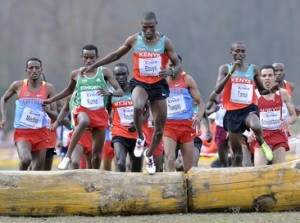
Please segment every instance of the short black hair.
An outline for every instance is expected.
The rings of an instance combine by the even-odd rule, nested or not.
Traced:
[[[156,22],[156,16],[154,12],[150,11],[146,12],[144,12],[142,18],[143,20],[147,20],[154,19]]]
[[[113,70],[115,67],[123,67],[121,66],[126,67],[127,71],[129,71],[127,64],[121,62],[116,64],[113,66]]]
[[[271,65],[264,65],[260,68],[260,72],[264,69],[272,69],[274,74],[275,74],[275,70],[273,66]]]
[[[245,43],[244,43],[240,41],[236,41],[231,44],[231,49],[232,51],[236,44],[237,45],[244,45],[246,47]]]
[[[26,64],[26,68],[28,68],[28,63],[31,61],[38,61],[39,62],[41,67],[42,67],[42,61],[39,59],[35,57],[30,57],[32,58],[27,59]]]
[[[82,53],[83,55],[83,51],[86,50],[95,50],[96,54],[97,57],[98,55],[98,51],[97,47],[91,44],[87,44],[89,45],[85,45],[82,49]]]
[[[284,69],[285,67],[283,63],[275,62],[277,63],[273,63],[272,65],[274,68],[279,65],[283,67]]]

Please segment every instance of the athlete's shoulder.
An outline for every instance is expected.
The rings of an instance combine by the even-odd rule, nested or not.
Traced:
[[[257,66],[254,64],[249,63],[245,63],[245,66],[249,68],[257,69]]]
[[[230,63],[225,63],[227,64],[223,64],[219,66],[219,73],[220,71],[223,75],[225,73],[223,72],[228,72]]]
[[[80,70],[81,68],[77,69],[76,69],[71,72],[71,79],[75,79],[76,80],[78,75],[81,75],[81,71]]]
[[[107,67],[102,66],[101,69],[102,69],[102,73],[105,75],[112,75],[112,71]]]
[[[189,87],[193,87],[196,83],[195,79],[190,75],[184,72],[181,74],[184,80],[185,84]]]
[[[226,63],[221,65],[220,64],[219,68],[228,68],[228,66],[232,66],[232,63]]]
[[[194,80],[194,78],[189,74],[184,71],[178,76],[180,76],[184,78],[186,80]]]
[[[54,85],[54,84],[48,82],[44,82],[47,88],[55,88]]]
[[[12,85],[22,85],[24,81],[28,80],[26,79],[22,79],[24,80],[17,80],[12,83]]]
[[[16,88],[20,88],[22,85],[25,79],[23,80],[18,80],[14,81],[11,85],[11,87]]]
[[[141,35],[141,33],[136,33],[131,35],[126,39],[125,43],[132,45],[134,43],[135,43],[139,35],[140,37]]]

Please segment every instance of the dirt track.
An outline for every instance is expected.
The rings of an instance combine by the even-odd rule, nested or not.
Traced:
[[[0,217],[0,223],[38,223],[42,222],[49,223],[97,223],[101,222],[118,223],[134,223],[147,222],[151,223],[155,222],[164,223],[187,223],[200,223],[198,222],[207,223],[254,223],[280,223],[284,222],[289,223],[296,223],[300,222],[300,212],[281,212],[279,213],[225,213],[203,214],[185,214],[163,215],[155,215],[133,216],[101,217],[83,217],[79,216],[67,217],[51,217],[47,218],[43,217],[42,218],[20,217]]]

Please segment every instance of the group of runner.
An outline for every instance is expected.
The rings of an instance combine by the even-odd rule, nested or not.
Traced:
[[[242,142],[245,131],[249,130],[245,144],[252,145],[254,157],[254,165],[263,165],[269,162],[278,163],[284,161],[285,153],[289,148],[287,142],[288,126],[296,122],[296,110],[291,101],[291,93],[295,86],[284,80],[284,66],[280,63],[264,66],[259,70],[255,65],[244,63],[246,49],[245,44],[238,42],[233,43],[230,51],[234,62],[220,66],[217,82],[206,107],[194,78],[182,69],[182,58],[176,53],[172,43],[166,36],[156,30],[157,22],[154,12],[147,12],[142,15],[141,26],[142,31],[127,38],[123,45],[103,58],[98,60],[98,48],[93,45],[85,45],[82,49],[81,55],[84,66],[71,72],[69,85],[57,95],[53,85],[47,82],[43,76],[42,60],[35,58],[28,59],[26,65],[27,79],[14,82],[1,98],[1,115],[0,130],[6,125],[6,103],[13,95],[17,94],[14,124],[15,131],[14,138],[20,160],[20,170],[46,170],[46,153],[53,154],[54,143],[56,136],[53,132],[60,126],[68,126],[71,130],[69,136],[68,151],[59,164],[57,169],[64,170],[69,168],[78,169],[82,160],[82,155],[85,154],[87,168],[99,169],[102,158],[104,169],[110,170],[113,157],[115,157],[116,171],[141,172],[145,160],[145,170],[150,174],[161,171],[163,161],[166,171],[176,171],[176,157],[182,156],[182,170],[187,171],[198,164],[201,149],[200,128],[202,118],[206,129],[207,142],[212,140],[207,114],[217,110],[217,126],[215,135],[221,166],[228,167],[228,152],[232,151],[232,166],[242,166],[243,160]],[[129,81],[129,69],[125,63],[117,63],[111,72],[105,65],[118,60],[133,49],[133,78]],[[65,99],[65,103],[61,107],[61,99]]]

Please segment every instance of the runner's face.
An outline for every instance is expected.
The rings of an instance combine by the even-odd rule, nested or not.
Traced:
[[[41,74],[43,70],[39,61],[28,61],[26,69],[26,71],[29,77],[29,80],[37,80],[39,79]]]
[[[98,58],[96,54],[96,51],[94,50],[86,50],[84,49],[82,53],[82,58],[85,66],[89,66],[93,64],[95,61],[96,63],[97,58]]]
[[[261,74],[260,76],[263,84],[265,88],[269,89],[270,88],[275,85],[276,77],[275,77],[273,69],[269,68],[265,69],[263,69],[261,70]]]
[[[156,27],[157,23],[155,19],[150,19],[148,20],[142,20],[141,25],[142,30],[143,34],[146,39],[147,40],[151,40],[155,39],[156,31]]]
[[[118,67],[114,67],[113,72],[113,74],[121,87],[123,88],[125,85],[125,88],[127,84],[127,80],[129,73],[126,67],[124,66],[116,66]]]
[[[281,64],[276,64],[274,67],[275,71],[275,75],[277,79],[278,82],[280,82],[284,80],[285,78],[285,73],[284,66]]]
[[[243,62],[244,58],[245,60],[246,52],[246,48],[244,44],[235,44],[231,49],[231,54],[234,60],[235,61],[239,60],[239,61]]]

